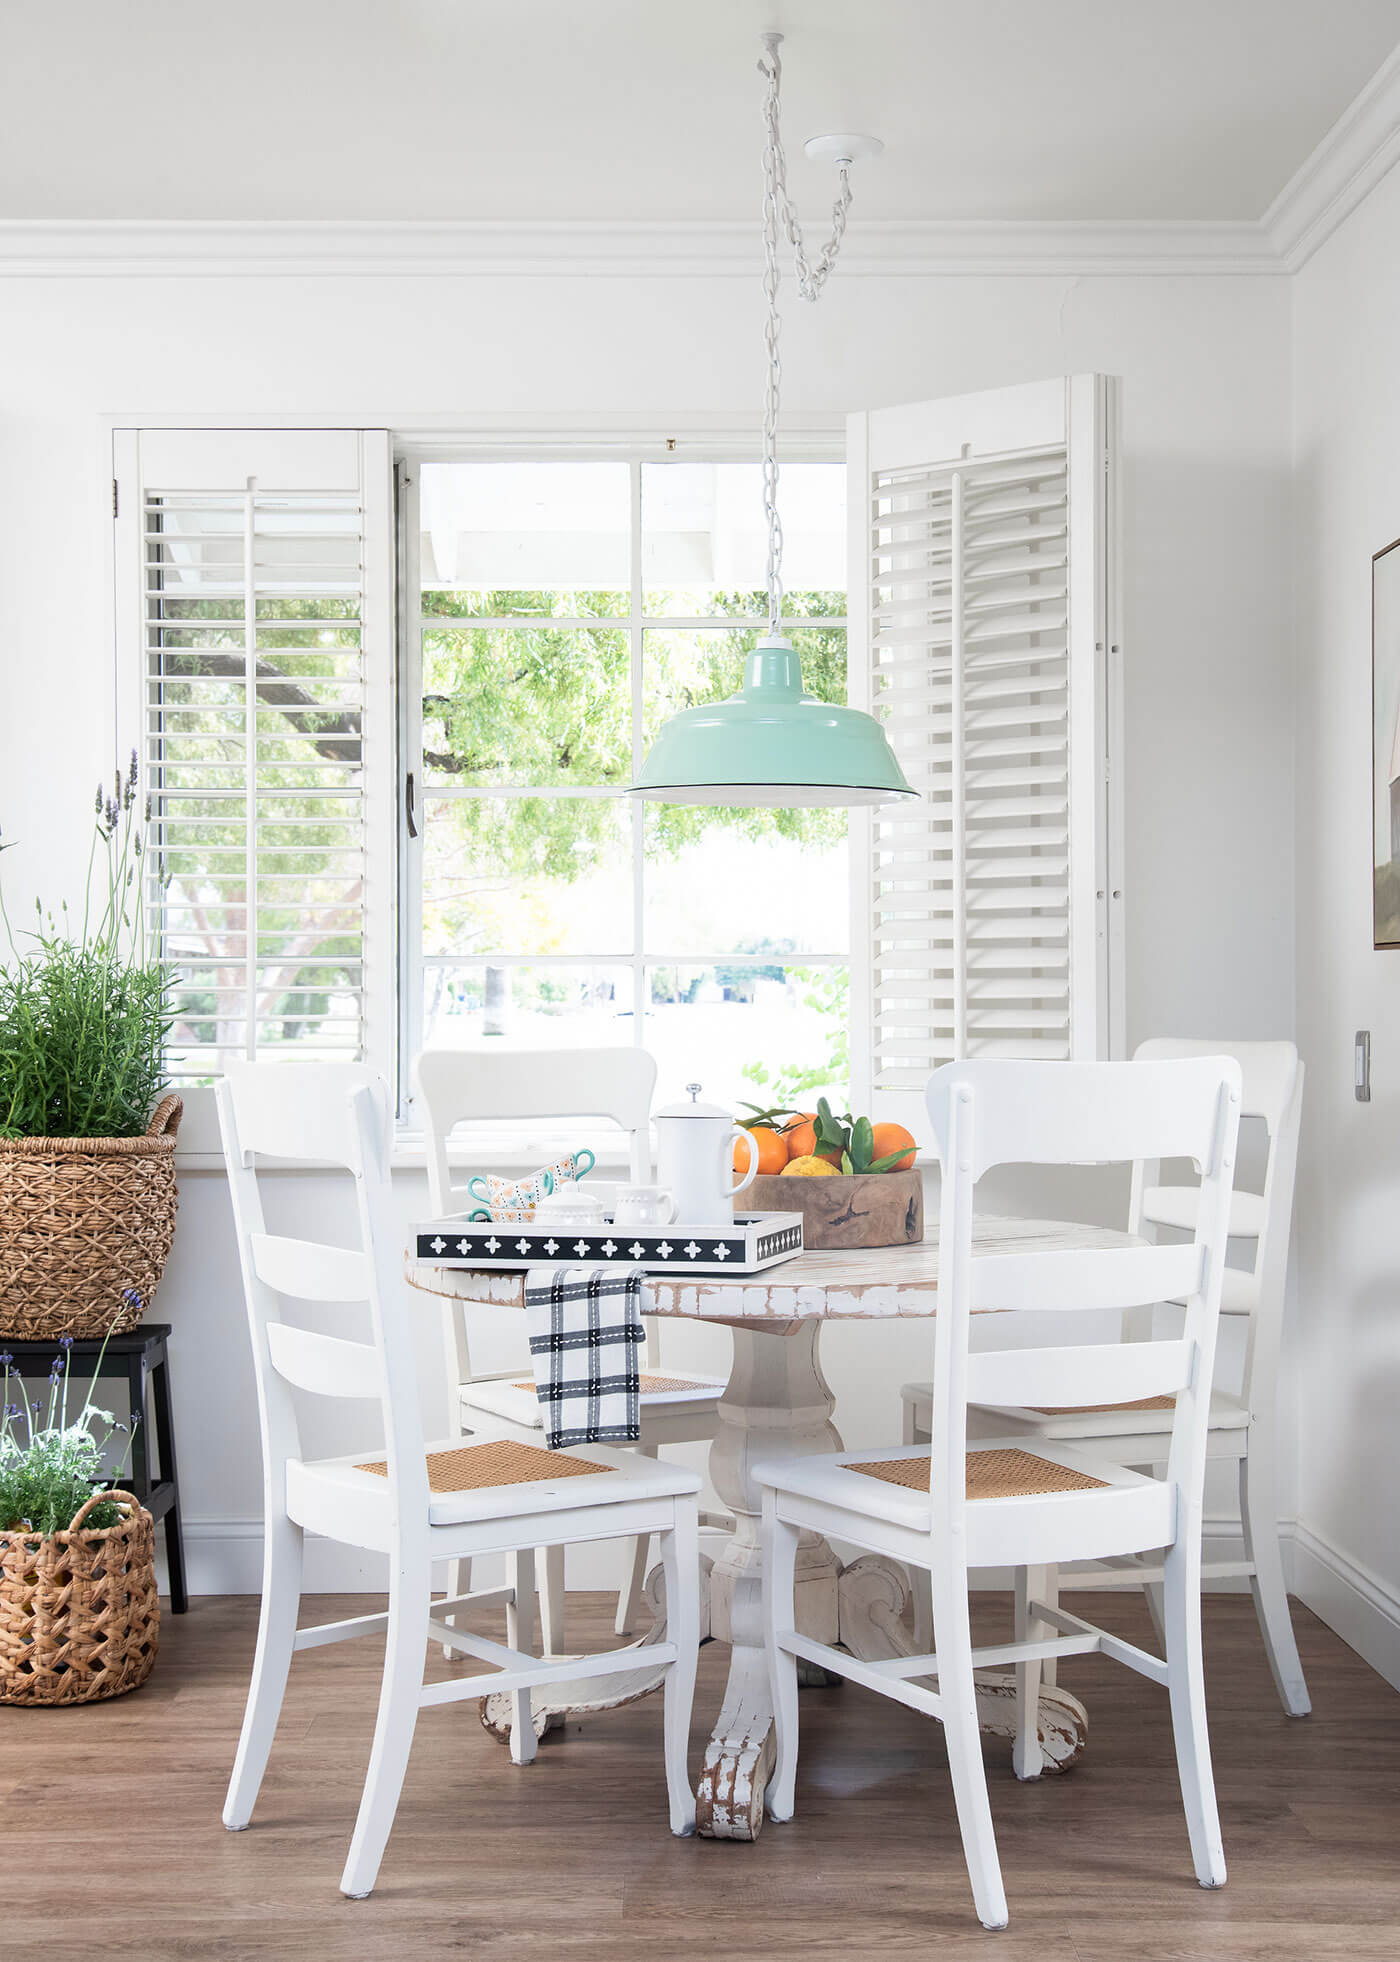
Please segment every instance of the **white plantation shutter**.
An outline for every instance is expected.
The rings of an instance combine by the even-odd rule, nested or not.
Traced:
[[[388,443],[385,431],[118,430],[114,450],[118,603],[129,644],[118,708],[118,745],[137,746],[150,800],[148,896],[176,974],[170,1047],[171,1080],[190,1084],[221,1072],[230,1058],[290,1054],[391,1063],[393,936],[392,515]]]
[[[885,1111],[893,1094],[920,1095],[933,1068],[961,1056],[1084,1058],[1110,1053],[1110,811],[1108,674],[1116,646],[1110,632],[1111,384],[1089,375],[863,415],[851,419],[854,660],[919,800],[869,815],[867,884],[859,903],[871,979],[865,1006],[871,1089]]]

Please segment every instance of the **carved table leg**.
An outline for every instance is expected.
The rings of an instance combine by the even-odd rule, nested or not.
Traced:
[[[752,1466],[766,1460],[840,1449],[840,1439],[830,1420],[833,1402],[816,1354],[820,1323],[814,1320],[763,1328],[735,1326],[731,1375],[719,1408],[719,1425],[708,1459],[712,1483],[735,1517],[735,1532],[712,1569],[712,1634],[731,1646],[731,1664],[724,1702],[707,1749],[697,1792],[697,1831],[711,1837],[753,1839],[762,1828],[764,1791],[772,1768],[771,1711],[761,1612],[760,1494],[752,1479]],[[819,1639],[836,1641],[838,1563],[827,1544],[815,1534],[804,1534],[798,1550],[796,1592],[799,1626]]]

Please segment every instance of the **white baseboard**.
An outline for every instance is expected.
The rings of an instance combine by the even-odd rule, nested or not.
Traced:
[[[1293,1592],[1393,1687],[1400,1689],[1400,1594],[1379,1576],[1342,1552],[1335,1544],[1300,1520],[1293,1531]]]

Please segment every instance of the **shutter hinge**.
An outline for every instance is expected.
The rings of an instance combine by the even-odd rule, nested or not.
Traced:
[[[112,481],[112,515],[115,520],[119,514],[119,489],[118,480],[114,477]]]

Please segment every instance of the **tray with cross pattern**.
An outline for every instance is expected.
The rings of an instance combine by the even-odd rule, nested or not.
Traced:
[[[684,1224],[642,1227],[605,1222],[588,1229],[533,1224],[478,1222],[459,1214],[415,1224],[411,1260],[424,1267],[511,1271],[553,1261],[639,1264],[652,1273],[755,1274],[803,1252],[803,1220],[799,1212],[736,1214],[731,1224]]]

